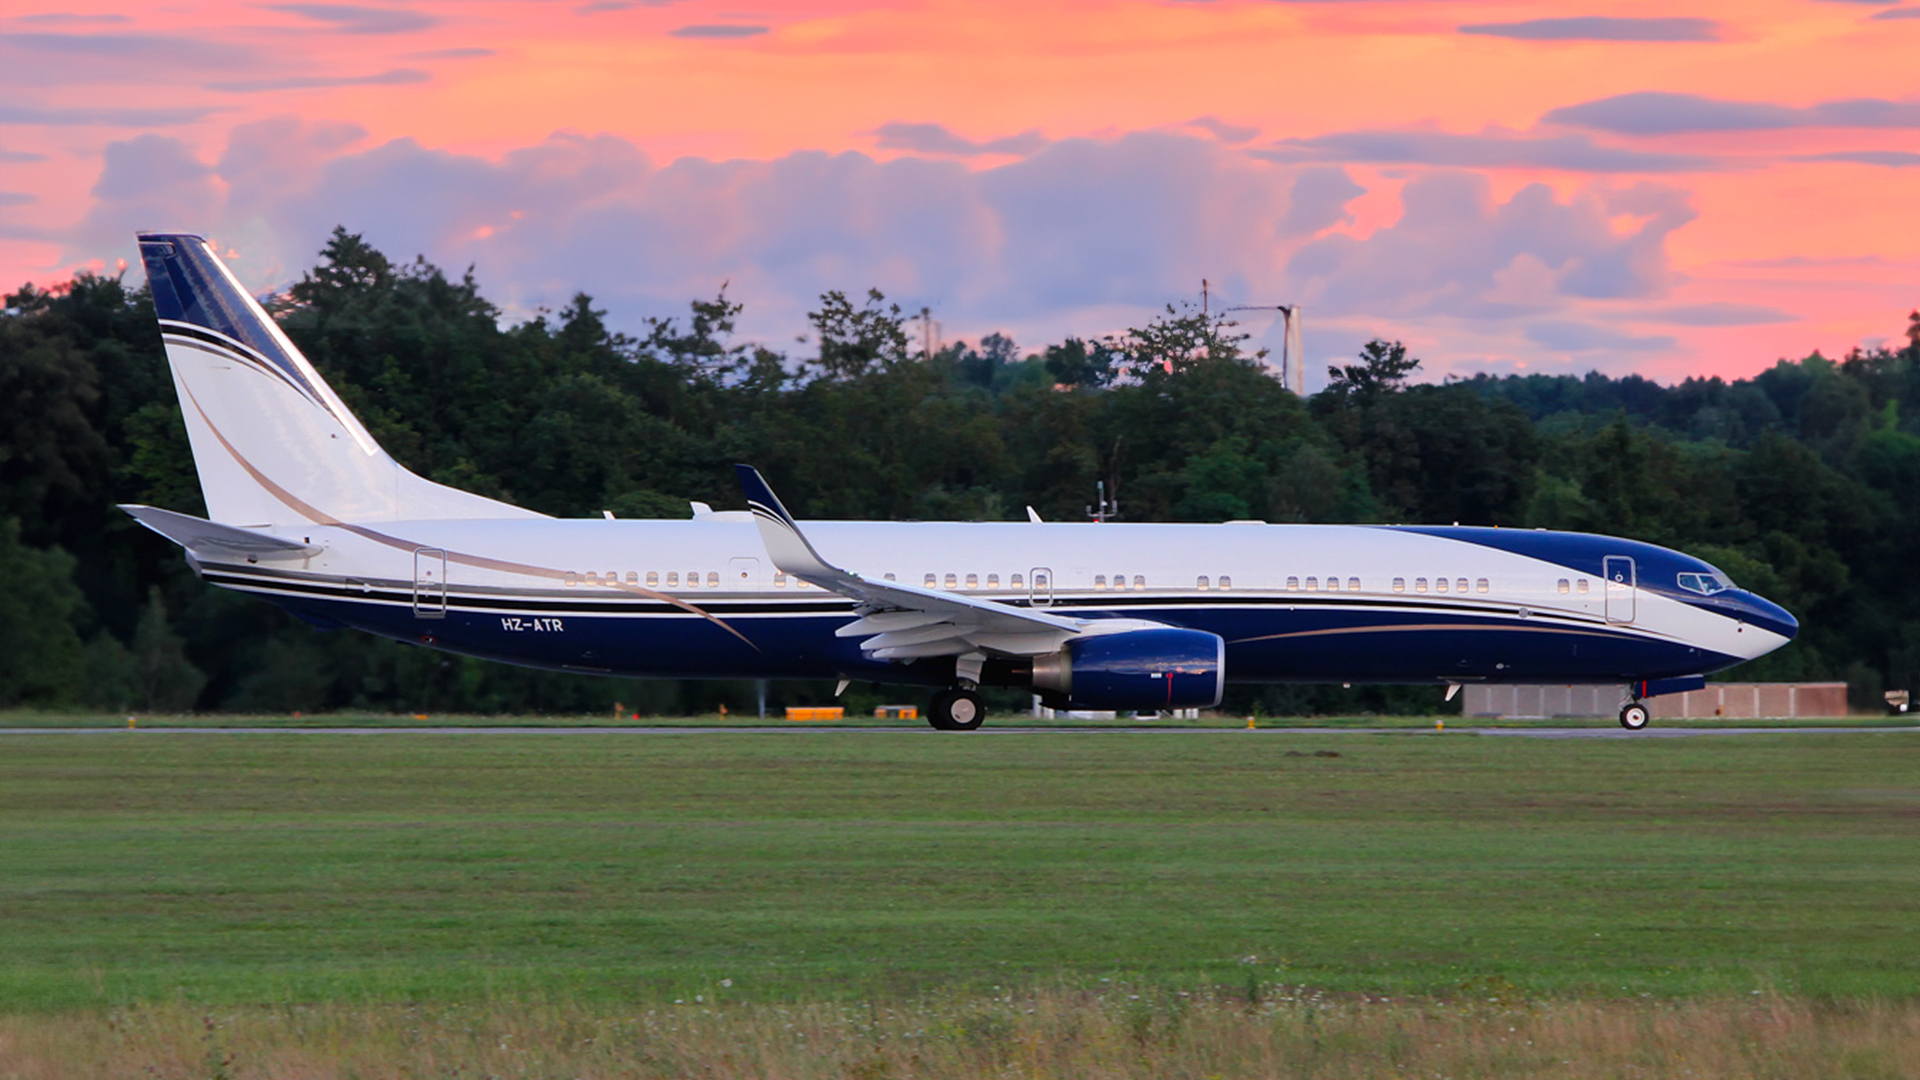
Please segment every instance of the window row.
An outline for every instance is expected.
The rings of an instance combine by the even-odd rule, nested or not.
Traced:
[[[1588,579],[1580,577],[1577,581],[1577,594],[1586,595],[1591,591]],[[1569,579],[1558,579],[1557,586],[1558,593],[1564,595],[1570,593],[1570,584]]]
[[[1454,579],[1439,577],[1432,581],[1432,591],[1441,594],[1452,592],[1464,594],[1470,592],[1469,579],[1462,577]],[[1483,594],[1490,592],[1490,581],[1485,578],[1478,578],[1472,584],[1471,591]],[[1427,593],[1429,589],[1429,580],[1424,577],[1415,577],[1413,581],[1412,591],[1416,593]],[[1392,580],[1392,590],[1397,593],[1408,591],[1406,579],[1397,577]]]
[[[923,577],[923,586],[927,588],[943,588],[947,590],[965,589],[974,590],[982,588],[980,574],[969,573],[962,576],[947,572],[943,577],[934,573],[926,573]],[[1027,586],[1025,574],[1016,573],[1009,575],[1006,588],[1013,590],[1025,590]],[[1002,589],[1000,574],[991,573],[986,575],[984,588],[991,590]],[[1034,589],[1045,589],[1049,587],[1048,575],[1043,572],[1034,574],[1033,585]],[[894,575],[888,574],[887,579],[892,580]]]
[[[1326,591],[1336,592],[1341,590],[1341,579],[1337,576],[1327,576],[1325,586]],[[1304,591],[1320,591],[1320,579],[1314,576],[1306,576]],[[1286,591],[1301,591],[1301,578],[1288,576],[1286,583]],[[1346,590],[1354,592],[1361,591],[1361,580],[1356,577],[1349,577],[1347,581]]]
[[[608,571],[603,575],[594,571],[579,573],[568,571],[564,577],[565,586],[572,587],[576,585],[618,587],[622,585],[622,575],[615,571]],[[689,570],[685,575],[685,588],[702,588],[702,572]],[[682,574],[677,571],[669,571],[664,574],[666,588],[681,588]],[[657,588],[661,586],[661,572],[650,571],[645,574],[644,583],[647,588]],[[704,588],[716,588],[720,587],[720,575],[715,571],[707,571],[704,576]],[[628,570],[624,576],[624,585],[638,588],[642,583],[640,574]]]

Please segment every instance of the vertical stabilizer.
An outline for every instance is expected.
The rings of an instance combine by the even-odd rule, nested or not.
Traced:
[[[276,324],[245,291],[203,238],[194,235],[141,233],[139,239],[165,347],[211,520],[233,525],[258,526],[421,519],[538,517],[536,513],[428,481],[399,466],[378,444]]]

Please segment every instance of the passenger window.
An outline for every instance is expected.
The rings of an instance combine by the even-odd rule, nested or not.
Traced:
[[[1123,574],[1115,574],[1113,577],[1113,587],[1117,590],[1124,590],[1126,587],[1126,576]]]
[[[1479,578],[1476,583],[1476,589],[1478,593],[1484,594],[1490,592],[1490,584],[1488,579],[1484,578]]]
[[[1406,585],[1404,578],[1397,577],[1392,580],[1392,590],[1397,593],[1401,593],[1405,591]]]
[[[1418,593],[1424,593],[1428,591],[1428,579],[1423,577],[1415,579],[1415,591]]]
[[[649,588],[658,586],[658,572],[654,571],[649,571],[646,575],[645,583]]]
[[[1095,575],[1093,582],[1093,588],[1096,590],[1104,590],[1106,585],[1106,579],[1105,575]]]
[[[1568,594],[1569,590],[1569,583],[1568,579],[1559,579],[1557,583],[1557,589],[1560,594]]]
[[[1232,589],[1232,582],[1230,576],[1225,575],[1221,575],[1218,580],[1219,589],[1223,591]]]
[[[990,573],[987,577],[987,587],[990,589],[998,589],[1000,585],[999,575]]]
[[[1286,586],[1287,591],[1297,591],[1300,586],[1299,580],[1297,576],[1288,576]]]
[[[787,577],[784,573],[776,572],[773,578],[773,583],[776,588],[785,588],[787,584]]]
[[[968,573],[965,579],[967,589],[974,589],[978,588],[978,575],[974,573]]]
[[[1459,578],[1456,583],[1456,592],[1465,594],[1468,590],[1468,580],[1465,578]]]
[[[715,588],[719,586],[719,576],[717,571],[708,571],[706,583],[708,588]]]
[[[1449,580],[1443,577],[1436,580],[1436,591],[1439,593],[1447,593],[1449,589]]]
[[[1305,587],[1306,591],[1318,591],[1318,578],[1313,576],[1308,576],[1305,581]]]
[[[1047,575],[1043,573],[1035,573],[1033,580],[1033,587],[1037,590],[1045,590],[1049,588],[1049,580]]]
[[[951,573],[944,574],[944,587],[949,590],[957,588],[957,579],[955,574]]]
[[[613,587],[617,586],[620,580],[618,572],[614,571],[610,571],[606,573],[604,581],[608,587]]]
[[[1360,580],[1356,577],[1349,577],[1347,585],[1348,591],[1357,592],[1361,590],[1361,585]]]
[[[678,572],[668,572],[667,577],[667,584],[669,588],[679,586],[679,576]]]
[[[594,586],[598,584],[598,581],[596,572],[590,571],[585,573],[584,578],[585,584],[589,586]]]
[[[1019,589],[1023,587],[1024,583],[1024,575],[1015,573],[1010,578],[1010,587],[1014,589]]]
[[[689,588],[698,588],[700,584],[700,576],[698,571],[693,571],[686,574],[686,583]]]
[[[1196,580],[1196,589],[1202,591],[1208,590],[1210,586],[1208,576],[1204,575],[1199,575]]]
[[[1144,590],[1146,587],[1146,580],[1143,575],[1135,575],[1133,579],[1133,588],[1136,590]]]
[[[579,582],[579,576],[577,572],[569,571],[564,574],[564,585],[567,587],[575,587]]]
[[[897,581],[896,575],[892,572],[884,573],[884,579],[888,581]]]
[[[1589,593],[1589,583],[1587,579],[1582,578],[1577,580],[1577,593],[1584,595]]]
[[[928,573],[924,575],[924,586],[930,588],[936,587],[937,583],[936,575],[933,573]]]
[[[1340,587],[1340,582],[1337,576],[1329,576],[1327,579],[1327,591],[1339,591]]]

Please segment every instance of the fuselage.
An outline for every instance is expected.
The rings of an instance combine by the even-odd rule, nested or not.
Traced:
[[[824,556],[870,580],[890,580],[1083,619],[1129,618],[1217,633],[1225,642],[1229,682],[1634,682],[1713,672],[1778,648],[1797,631],[1790,614],[1726,581],[1712,566],[1679,552],[1616,537],[1528,530],[1320,525],[808,522],[805,529]],[[748,513],[720,511],[685,520],[449,520],[307,527],[297,537],[317,551],[302,559],[197,561],[210,582],[265,596],[312,620],[516,664],[631,676],[726,678],[839,678],[938,685],[953,680],[953,663],[877,661],[834,631],[854,619],[854,602],[775,571]]]

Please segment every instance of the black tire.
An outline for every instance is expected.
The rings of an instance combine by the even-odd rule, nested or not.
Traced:
[[[1649,723],[1650,715],[1646,707],[1638,702],[1634,702],[1623,707],[1619,715],[1619,721],[1622,727],[1632,731],[1638,731],[1644,729]]]
[[[928,720],[933,729],[948,731],[970,731],[980,727],[985,717],[984,706],[979,696],[972,691],[955,688],[943,691],[934,698],[929,710]]]

